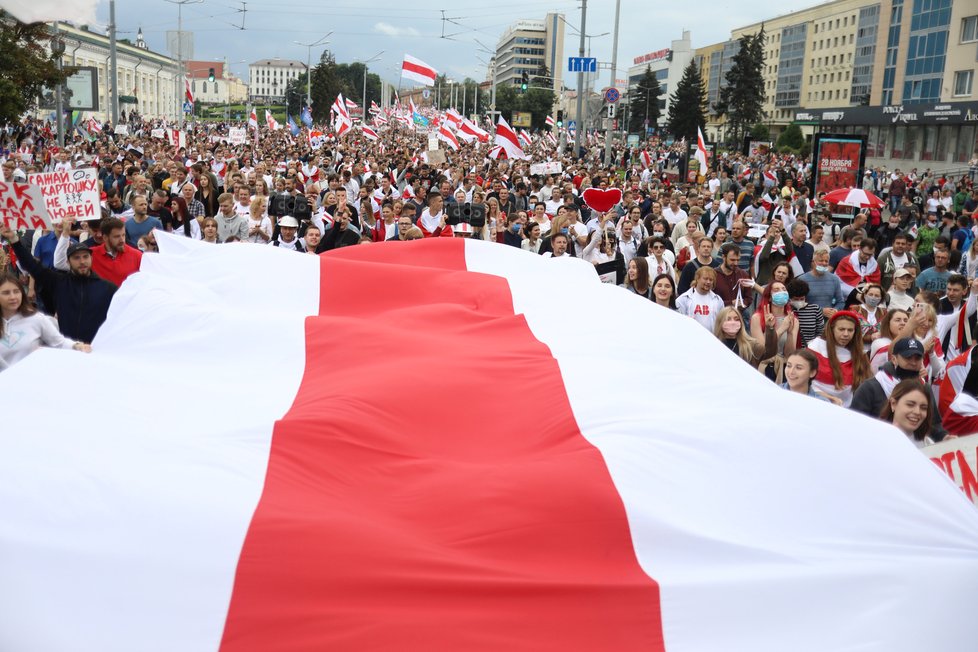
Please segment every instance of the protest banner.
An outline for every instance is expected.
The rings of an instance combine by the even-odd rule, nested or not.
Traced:
[[[245,128],[233,127],[229,129],[229,140],[231,145],[242,145],[246,143],[247,137]]]
[[[530,175],[544,175],[557,174],[563,172],[562,163],[555,161],[547,161],[547,162],[532,164],[530,167]]]
[[[72,170],[31,174],[28,178],[29,182],[40,190],[46,210],[53,223],[59,223],[63,218],[68,217],[78,220],[91,220],[100,219],[99,198],[97,174],[95,168],[81,168]]]
[[[161,128],[156,128],[151,130],[151,138],[165,139],[165,130]]]
[[[114,131],[114,135],[121,135],[125,136],[129,135],[128,125],[121,124],[115,126]]]
[[[923,447],[922,452],[926,455],[960,487],[970,501],[978,507],[978,434],[970,436],[948,439],[934,445]]]
[[[28,183],[10,182],[0,181],[0,223],[5,227],[18,231],[33,229],[50,229],[52,224],[39,188]]]

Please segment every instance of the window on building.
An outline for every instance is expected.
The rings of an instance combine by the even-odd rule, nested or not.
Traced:
[[[207,92],[207,82],[202,82],[202,93],[206,94]]]
[[[953,96],[971,96],[974,74],[974,70],[956,71],[954,77]]]
[[[975,41],[978,41],[978,15],[967,17],[962,19],[961,36],[961,42],[963,43]]]

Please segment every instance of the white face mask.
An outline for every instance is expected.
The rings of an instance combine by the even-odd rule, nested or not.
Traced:
[[[793,300],[789,302],[793,308],[798,309],[802,309],[807,305],[807,301],[803,300]]]

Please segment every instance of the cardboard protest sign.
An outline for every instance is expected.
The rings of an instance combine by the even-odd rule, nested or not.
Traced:
[[[70,217],[76,220],[93,220],[101,218],[97,174],[95,168],[80,168],[72,170],[31,174],[28,178],[30,183],[39,188],[47,212],[53,223],[59,223],[64,217]]]
[[[151,137],[161,139],[165,138],[165,130],[161,128],[156,128],[151,130]]]
[[[948,439],[934,445],[925,447],[921,450],[960,487],[970,501],[978,507],[978,434],[970,436]]]
[[[121,135],[125,136],[129,135],[128,125],[125,124],[115,125],[114,132],[115,135]]]
[[[0,181],[0,224],[14,230],[43,229],[50,229],[52,224],[39,188],[33,185],[26,183]]]
[[[245,145],[247,138],[246,129],[244,128],[233,127],[229,129],[229,140],[231,145]]]

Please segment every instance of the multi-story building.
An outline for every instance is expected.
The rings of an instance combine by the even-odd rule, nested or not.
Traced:
[[[731,32],[731,41],[695,51],[695,60],[700,63],[711,104],[724,83],[724,63],[738,50],[740,37],[765,29],[764,54],[765,121],[775,136],[791,123],[800,124],[808,136],[821,132],[865,134],[868,139],[867,152],[869,165],[906,166],[906,161],[923,161],[935,168],[951,167],[969,160],[978,149],[978,97],[974,79],[978,74],[978,7],[973,0],[837,0],[747,25]],[[722,137],[722,124],[714,118],[706,127]]]
[[[304,74],[306,70],[306,64],[300,61],[280,59],[263,59],[249,65],[249,94],[251,102],[283,103],[285,99],[287,86],[290,81],[296,79]]]
[[[628,69],[627,86],[626,94],[639,89],[647,68],[655,75],[662,91],[659,102],[661,112],[660,125],[664,123],[669,104],[669,95],[675,88],[682,76],[685,68],[693,57],[693,53],[689,31],[683,31],[682,38],[671,42],[670,47],[657,50],[633,58],[633,65]]]
[[[549,13],[544,20],[520,20],[510,25],[500,38],[496,48],[495,59],[497,84],[519,85],[524,72],[531,79],[541,76],[541,71],[546,70],[546,76],[550,77],[548,85],[557,91],[562,89],[564,64],[564,18],[562,14]]]
[[[119,111],[127,113],[133,110],[147,118],[165,117],[174,120],[180,109],[176,96],[177,90],[176,82],[179,76],[177,62],[169,57],[148,50],[140,28],[135,44],[121,40],[117,42],[117,78],[114,85],[119,99]],[[98,109],[82,111],[87,116],[91,116],[101,121],[109,120],[112,115],[112,94],[110,44],[108,36],[62,23],[59,26],[60,37],[65,43],[65,50],[62,58],[65,66],[77,66],[83,68],[94,68],[94,94]],[[71,108],[74,102],[70,99],[67,103]]]
[[[247,85],[227,68],[224,61],[187,61],[184,66],[191,83],[191,87],[196,101],[203,104],[235,104],[248,102],[248,90]],[[214,71],[214,81],[210,80],[210,70]]]

